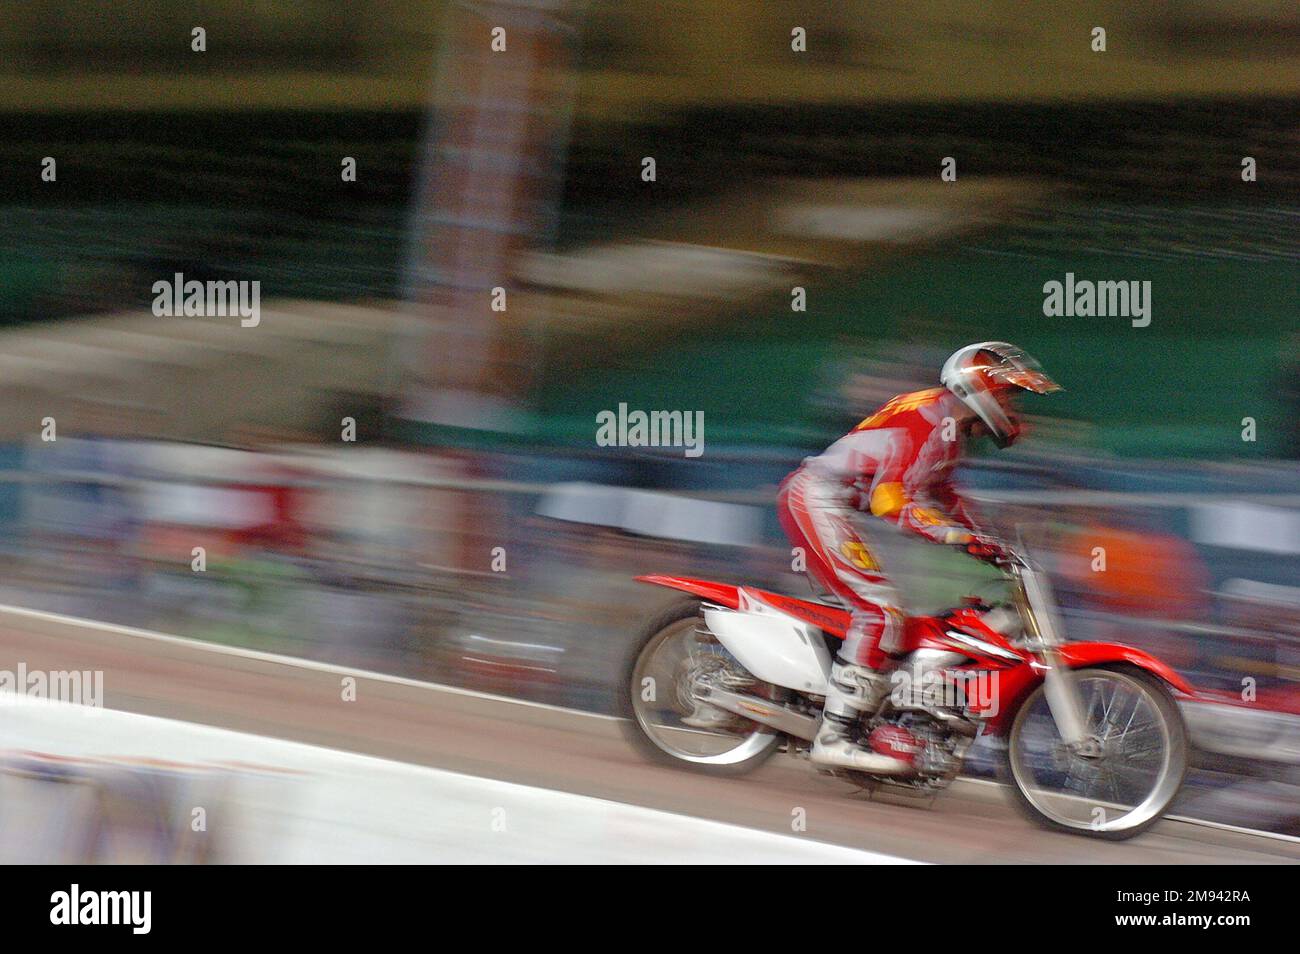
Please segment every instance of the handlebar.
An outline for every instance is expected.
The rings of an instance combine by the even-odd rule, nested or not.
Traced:
[[[1010,576],[1021,570],[1027,569],[1031,566],[1026,556],[1014,548],[1004,544],[1005,556],[997,561],[997,565],[1001,568],[1008,571]]]

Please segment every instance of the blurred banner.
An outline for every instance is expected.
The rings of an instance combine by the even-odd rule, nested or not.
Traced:
[[[931,6],[902,1],[757,4],[744,0],[716,0],[687,7],[653,0],[624,0],[616,4],[594,4],[584,34],[584,109],[611,118],[662,108],[744,101],[799,103],[817,102],[1135,98],[1176,94],[1293,94],[1300,90],[1300,18],[1293,5],[1273,0],[1189,0],[1175,5],[1146,7],[1110,0],[1066,7],[1051,0],[956,0]],[[299,108],[415,107],[425,101],[428,51],[451,23],[519,24],[521,14],[553,17],[568,6],[552,2],[461,3],[425,0],[358,0],[344,5],[318,0],[287,5],[208,0],[197,15],[183,4],[144,9],[118,4],[107,18],[92,6],[49,0],[8,0],[0,5],[0,48],[7,75],[0,84],[0,109],[181,107],[259,109],[293,103]],[[209,30],[215,51],[225,44],[235,59],[208,63],[195,74],[185,39],[196,25]],[[791,54],[792,29],[806,30],[809,71]],[[1095,28],[1106,30],[1106,64],[1094,56],[1090,46]],[[1010,43],[1017,55],[1000,55]]]
[[[486,4],[453,3],[448,7],[426,135],[427,139],[412,217],[408,295],[422,324],[417,347],[397,353],[408,374],[402,416],[432,423],[483,430],[510,430],[510,410],[525,394],[531,363],[527,320],[521,320],[514,277],[521,253],[553,234],[565,142],[572,107],[571,46],[577,31],[573,12],[581,3],[498,2]]]

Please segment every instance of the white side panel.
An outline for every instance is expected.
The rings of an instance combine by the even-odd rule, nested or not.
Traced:
[[[812,626],[776,612],[742,612],[707,608],[704,613],[707,627],[748,671],[761,680],[802,692],[820,695],[825,693],[831,662],[822,634]]]

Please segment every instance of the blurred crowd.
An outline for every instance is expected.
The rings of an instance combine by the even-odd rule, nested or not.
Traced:
[[[0,595],[5,603],[593,709],[610,709],[615,673],[639,622],[666,594],[633,581],[637,573],[672,573],[747,582],[803,595],[810,585],[792,566],[768,498],[788,463],[776,455],[732,462],[733,477],[748,476],[747,491],[706,493],[695,489],[636,490],[626,461],[523,452],[441,453],[430,450],[292,445],[200,446],[161,442],[69,437],[8,447],[0,497],[5,530]],[[1295,507],[1208,502],[1211,478],[1200,468],[1130,467],[1127,490],[1089,489],[1087,469],[1076,461],[1006,470],[976,464],[968,476],[990,522],[1024,539],[1053,570],[1074,638],[1115,638],[1147,646],[1202,685],[1231,690],[1246,675],[1287,693],[1299,674],[1290,661],[1300,634],[1300,588],[1293,585],[1300,546]],[[886,546],[912,610],[937,610],[992,582],[978,564],[937,547],[905,545]],[[1236,473],[1237,485],[1294,500],[1295,479],[1276,467]],[[1254,519],[1259,525],[1242,539],[1225,539],[1224,526]],[[1142,486],[1177,487],[1173,493],[1142,493]]]

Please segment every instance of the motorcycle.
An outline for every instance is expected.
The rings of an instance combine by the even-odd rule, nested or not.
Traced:
[[[930,797],[945,789],[959,773],[969,748],[980,735],[1002,739],[1002,774],[1018,807],[1031,819],[1048,828],[1112,840],[1130,839],[1162,818],[1179,791],[1188,763],[1187,731],[1176,699],[1194,697],[1194,689],[1166,664],[1139,649],[1111,642],[1065,642],[1045,574],[1021,555],[1011,551],[1001,565],[1010,585],[1010,600],[994,605],[974,597],[942,615],[909,617],[888,696],[857,724],[858,742],[895,758],[888,775],[825,768],[871,792],[885,788]],[[689,594],[645,624],[626,665],[621,695],[629,740],[643,753],[660,762],[713,774],[737,775],[754,770],[781,747],[796,755],[807,753],[816,734],[836,643],[844,638],[851,615],[842,605],[781,595],[756,588],[681,577],[649,575],[636,580]]]

